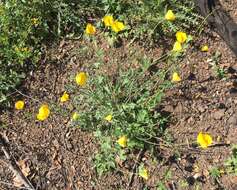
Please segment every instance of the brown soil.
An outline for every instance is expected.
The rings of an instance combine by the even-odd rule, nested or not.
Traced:
[[[237,5],[235,1],[235,4],[233,0],[220,0],[221,3],[225,10],[227,10],[230,15],[235,21],[236,23],[237,21]]]
[[[211,32],[206,29],[206,33],[201,36],[195,36],[195,42],[187,52],[187,56],[179,63],[183,81],[168,91],[160,108],[163,112],[168,113],[171,119],[167,129],[174,139],[175,144],[180,146],[176,148],[159,147],[161,151],[157,152],[156,160],[146,151],[141,160],[146,164],[150,173],[150,179],[145,181],[135,175],[130,189],[157,189],[158,183],[162,181],[168,190],[190,190],[195,189],[213,190],[224,189],[233,190],[237,189],[237,178],[227,173],[222,174],[219,184],[211,177],[209,171],[212,167],[218,166],[222,167],[224,162],[231,154],[231,145],[237,144],[237,118],[236,114],[237,108],[237,60],[227,46],[217,34]],[[98,144],[92,134],[70,127],[70,118],[74,108],[72,103],[60,104],[59,99],[65,89],[67,84],[72,82],[72,78],[78,70],[86,70],[86,65],[94,63],[99,57],[90,42],[78,41],[62,41],[59,45],[50,50],[38,70],[31,74],[21,88],[18,98],[23,98],[26,102],[26,107],[24,111],[6,110],[0,115],[0,123],[6,127],[0,129],[9,141],[10,151],[17,161],[27,159],[30,169],[29,179],[37,189],[58,190],[70,190],[93,189],[97,190],[112,189],[126,189],[134,162],[122,164],[120,170],[109,173],[101,177],[97,176],[94,168],[92,159],[98,148]],[[135,60],[145,55],[155,59],[161,55],[163,50],[159,48],[146,49],[133,42],[130,46],[125,42],[120,48],[109,48],[105,40],[100,39],[97,44],[104,52],[104,62],[108,64],[103,68],[105,72],[111,72],[113,62],[125,62],[129,59]],[[211,134],[220,145],[211,147],[206,150],[202,150],[192,145],[199,131],[206,131]],[[0,189],[17,189],[11,186],[13,177],[0,152]],[[42,102],[46,102],[53,106],[54,112],[47,121],[40,123],[36,121],[35,116],[39,106]],[[219,78],[211,61],[215,52],[221,52],[218,67],[226,70],[224,78]],[[204,44],[208,44],[210,49],[208,53],[200,52],[200,47]],[[180,154],[179,159],[175,159],[175,153]],[[170,172],[171,176],[166,179],[165,174]],[[130,157],[137,157],[136,153]]]

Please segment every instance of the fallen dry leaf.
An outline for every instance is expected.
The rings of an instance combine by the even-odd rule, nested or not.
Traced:
[[[30,172],[30,168],[28,163],[27,165],[27,159],[22,160],[18,161],[18,165],[20,168],[22,172],[25,177],[29,176]],[[14,186],[19,187],[21,187],[23,184],[22,180],[18,177],[20,176],[14,176],[13,181]]]
[[[54,170],[58,170],[62,168],[62,156],[58,154],[59,153],[55,150],[52,156],[52,166],[50,167],[46,176],[49,178],[53,172]]]
[[[66,190],[71,190],[73,187],[73,179],[76,173],[76,170],[74,166],[71,166],[69,170],[69,173],[67,177],[68,181],[67,187]]]

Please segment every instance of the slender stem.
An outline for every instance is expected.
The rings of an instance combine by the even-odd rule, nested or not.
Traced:
[[[41,102],[42,101],[32,98],[32,97],[25,94],[18,90],[19,89],[14,88],[14,90],[23,96],[33,100],[37,102]]]
[[[0,181],[0,184],[2,184],[6,185],[10,187],[13,187],[15,189],[21,189],[28,190],[32,190],[32,188],[24,187],[16,187],[14,184],[2,181]]]
[[[27,178],[22,172],[20,168],[17,164],[15,159],[11,154],[7,147],[5,145],[6,143],[4,138],[0,135],[0,141],[1,149],[5,156],[7,161],[7,164],[9,168],[14,174],[22,183],[26,188],[33,190],[35,190],[34,186],[31,183]]]

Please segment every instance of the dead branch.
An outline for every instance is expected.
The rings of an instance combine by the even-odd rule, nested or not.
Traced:
[[[0,145],[1,149],[5,156],[6,160],[6,162],[9,168],[13,173],[22,183],[28,189],[35,190],[34,186],[31,183],[27,178],[28,177],[25,177],[20,168],[17,164],[15,158],[11,155],[10,151],[7,146],[6,141],[2,135],[0,133]]]
[[[132,184],[134,177],[134,176],[136,172],[137,165],[138,165],[141,159],[144,152],[144,149],[140,150],[136,158],[136,160],[134,164],[132,169],[132,173],[130,177],[129,181],[127,185],[127,190],[131,188],[130,187]]]

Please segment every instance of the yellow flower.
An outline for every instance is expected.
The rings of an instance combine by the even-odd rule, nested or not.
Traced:
[[[165,16],[165,19],[169,21],[173,21],[177,18],[176,17],[172,10],[168,10]]]
[[[143,165],[140,169],[139,167],[139,176],[145,179],[146,180],[148,180],[149,176],[148,171]]]
[[[187,34],[183,32],[178,31],[176,34],[176,38],[178,42],[182,44],[183,43],[187,40]]]
[[[126,136],[124,135],[125,136],[121,136],[117,141],[117,142],[121,147],[125,148],[127,145],[127,140],[128,140]]]
[[[79,117],[79,114],[76,112],[74,112],[72,116],[72,118],[75,122]]]
[[[30,50],[30,48],[26,47],[21,48],[15,47],[15,51],[19,53],[20,52],[29,52]]]
[[[37,119],[41,121],[43,121],[49,117],[50,111],[48,105],[44,104],[42,106],[41,104],[41,108],[40,106],[37,116]]]
[[[31,21],[34,26],[38,26],[39,22],[38,20],[40,19],[36,18],[32,18]]]
[[[27,47],[25,47],[20,50],[23,52],[29,52],[31,50]]]
[[[21,50],[17,47],[15,47],[15,51],[18,52]]]
[[[203,52],[207,52],[209,49],[207,45],[203,45],[205,46],[202,46],[201,51]]]
[[[181,81],[181,79],[177,72],[174,72],[172,76],[172,82],[177,82]]]
[[[108,115],[107,115],[104,119],[109,122],[113,121],[112,120],[112,115],[110,114]]]
[[[24,101],[20,100],[16,102],[15,105],[15,109],[20,110],[24,109],[25,104]]]
[[[182,50],[182,46],[180,42],[176,41],[173,46],[173,51],[178,52],[180,52]]]
[[[121,22],[119,21],[114,21],[111,26],[112,30],[117,33],[125,29],[125,25]]]
[[[94,35],[96,31],[96,29],[92,24],[88,23],[86,26],[86,28],[85,33],[89,35]]]
[[[220,171],[220,174],[224,174],[225,173],[225,169],[223,168],[222,168],[218,171]]]
[[[87,74],[84,72],[80,72],[76,75],[76,79],[75,77],[76,81],[76,83],[81,86],[85,86],[85,85],[87,81]]]
[[[65,91],[61,97],[60,100],[60,102],[63,102],[61,103],[65,102],[69,100],[69,94]]]
[[[105,15],[102,20],[103,20],[103,21],[105,25],[105,26],[109,27],[110,25],[111,27],[114,22],[113,16],[109,15]]]
[[[201,147],[205,149],[206,148],[210,145],[212,144],[212,138],[209,134],[200,132],[197,137],[197,143],[200,144]]]

